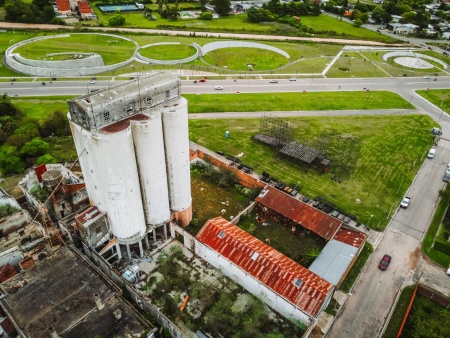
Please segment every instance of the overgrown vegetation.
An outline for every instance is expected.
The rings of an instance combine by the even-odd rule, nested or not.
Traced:
[[[373,251],[373,247],[370,243],[366,242],[357,259],[345,278],[340,287],[340,290],[349,293],[356,279],[360,274],[368,259]]]
[[[439,304],[417,293],[412,306],[408,317],[402,332],[402,337],[424,337],[431,338],[450,337],[450,310]]]
[[[415,287],[413,284],[412,286],[408,286],[403,289],[401,294],[398,300],[394,311],[382,338],[397,338],[398,332],[412,297]]]
[[[271,314],[271,310],[256,297],[249,294],[236,284],[216,270],[206,268],[195,261],[189,261],[184,255],[179,245],[173,245],[168,252],[161,252],[157,261],[157,272],[158,278],[151,277],[144,288],[148,292],[154,303],[167,316],[174,322],[181,321],[192,331],[200,330],[205,333],[209,333],[215,336],[219,334],[225,337],[300,337],[306,328],[298,326],[287,320],[282,319],[277,315]],[[189,300],[185,309],[180,312],[180,305],[188,294]]]
[[[9,204],[2,204],[4,205],[0,205],[0,218],[2,218],[11,214],[15,213],[15,212],[20,210],[21,209],[17,207]]]

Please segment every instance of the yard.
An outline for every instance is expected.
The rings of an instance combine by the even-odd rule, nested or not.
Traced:
[[[205,262],[182,250],[182,246],[174,240],[169,249],[159,252],[153,263],[154,268],[137,287],[172,321],[182,328],[186,327],[193,332],[197,330],[217,336],[221,335],[225,337],[280,337],[301,337],[305,327],[296,325],[270,309],[255,296],[251,295],[238,285]],[[180,307],[188,295],[189,297],[184,310],[180,312]]]
[[[265,171],[284,183],[295,185],[297,181],[301,181],[301,193],[309,197],[322,196],[348,214],[356,215],[360,222],[367,223],[372,214],[371,227],[377,230],[383,230],[424,159],[425,155],[433,141],[429,131],[434,124],[426,115],[411,115],[405,116],[385,115],[379,116],[301,117],[283,119],[290,123],[297,139],[308,144],[325,132],[331,132],[337,135],[349,135],[362,141],[358,160],[353,163],[354,171],[340,182],[330,178],[335,174],[332,163],[328,172],[323,175],[317,169],[298,162],[294,162],[278,155],[269,147],[251,140],[251,136],[259,132],[261,120],[257,119],[189,120],[190,140],[214,151],[220,150],[232,155],[242,154],[241,159],[246,165],[256,168],[259,173]],[[224,138],[225,131],[230,131],[230,138]]]

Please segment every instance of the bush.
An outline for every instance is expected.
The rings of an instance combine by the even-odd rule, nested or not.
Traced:
[[[444,243],[437,241],[434,245],[434,249],[443,253],[449,256],[450,256],[450,244]]]

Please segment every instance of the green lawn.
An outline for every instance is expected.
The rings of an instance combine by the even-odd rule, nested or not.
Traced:
[[[67,100],[73,97],[41,97],[37,98],[33,97],[24,97],[22,98],[11,98],[12,102],[20,110],[25,113],[26,116],[30,118],[36,119],[41,122],[45,121],[47,117],[55,111],[68,112],[68,107]]]
[[[394,312],[382,337],[383,338],[397,338],[397,335],[410,302],[414,291],[415,285],[409,286],[403,289],[395,308]]]
[[[411,104],[404,100],[395,93],[385,91],[355,92],[341,92],[325,92],[263,93],[265,94],[255,93],[227,94],[204,94],[200,95],[190,94],[182,95],[189,100],[189,113],[226,112],[275,111],[327,110],[344,110],[348,109],[352,110],[365,109],[395,109],[414,108]]]
[[[196,51],[195,47],[185,44],[181,44],[177,45],[163,45],[151,46],[143,49],[139,49],[139,52],[142,56],[158,60],[174,60],[183,59],[194,55]]]
[[[340,57],[327,72],[326,76],[332,78],[340,78],[361,77],[365,78],[370,77],[388,77],[389,75],[361,54],[358,52],[344,52]]]
[[[432,143],[429,131],[434,124],[429,117],[422,115],[403,116],[387,115],[383,116],[299,117],[283,119],[290,123],[297,139],[304,143],[312,144],[324,133],[349,136],[362,141],[359,159],[349,164],[355,166],[351,174],[339,176],[346,178],[340,183],[329,178],[340,169],[331,165],[327,174],[321,176],[318,167],[308,167],[302,163],[292,161],[278,155],[269,147],[251,140],[251,136],[259,132],[260,126],[260,119],[189,120],[190,140],[214,151],[220,150],[232,155],[243,154],[241,158],[244,163],[254,168],[259,173],[265,171],[286,183],[292,184],[301,181],[301,193],[310,197],[323,196],[340,209],[356,216],[360,222],[367,223],[372,214],[371,227],[381,230],[385,227],[393,210],[397,207],[400,200],[412,181],[424,158],[425,153]],[[230,138],[226,139],[223,133],[230,130]],[[339,161],[335,154],[329,154]]]
[[[49,53],[60,53],[64,52],[69,53],[97,53],[101,55],[105,65],[115,64],[126,60],[132,57],[135,48],[135,44],[127,40],[114,38],[109,36],[95,34],[77,34],[71,33],[69,37],[61,37],[37,41],[21,46],[16,49],[17,53],[26,58],[33,59],[45,59]]]
[[[357,277],[358,277],[367,261],[373,251],[373,247],[370,243],[366,242],[364,246],[354,264],[345,278],[340,287],[340,291],[341,290],[348,293],[351,289]]]
[[[427,100],[434,104],[436,106],[440,108],[445,112],[450,113],[450,90],[448,89],[434,89],[430,90],[420,90],[415,92]]]

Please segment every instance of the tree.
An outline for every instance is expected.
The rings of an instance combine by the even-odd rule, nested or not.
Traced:
[[[29,142],[26,143],[21,149],[20,153],[28,157],[37,157],[42,155],[46,153],[49,148],[49,144],[41,139],[42,138],[35,138]]]
[[[230,5],[231,5],[230,0],[211,0],[211,4],[214,6],[215,10],[215,12],[221,16],[228,16],[231,10]]]
[[[200,0],[201,7],[204,8],[205,6],[208,2],[208,0]]]
[[[70,135],[70,131],[68,119],[64,113],[60,111],[55,111],[43,122],[40,128],[40,133],[42,137],[47,137],[51,135],[58,136],[66,136]]]
[[[311,264],[320,254],[321,253],[319,249],[311,249],[305,254],[301,261],[302,264],[307,265]]]
[[[126,22],[126,21],[125,17],[119,14],[116,14],[109,18],[108,23],[109,26],[114,27],[124,26]]]
[[[36,161],[36,165],[47,164],[53,164],[57,163],[57,159],[56,158],[49,154],[47,154],[40,156]]]
[[[17,155],[16,156],[17,152],[15,147],[9,147],[0,151],[0,169],[4,175],[8,174],[17,173],[21,173],[25,170],[25,165]]]
[[[213,16],[211,12],[203,12],[199,15],[199,19],[206,20],[212,20],[213,18]]]
[[[360,19],[356,19],[355,21],[354,19],[353,26],[359,28],[357,27],[361,27],[363,23],[362,22]]]

